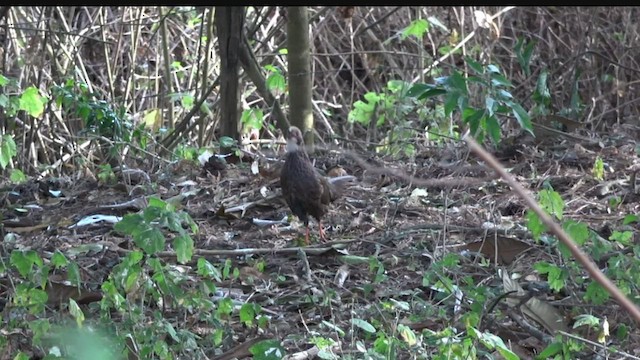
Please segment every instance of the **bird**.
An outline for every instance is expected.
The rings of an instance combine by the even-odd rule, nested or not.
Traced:
[[[325,243],[326,239],[322,225],[321,220],[327,211],[327,205],[337,199],[341,194],[346,183],[356,178],[349,175],[332,178],[327,178],[319,174],[312,164],[305,149],[302,133],[298,127],[290,126],[287,142],[287,151],[280,175],[280,183],[283,196],[292,213],[302,221],[306,228],[305,242],[309,245],[309,215],[313,216],[318,221],[320,240]]]

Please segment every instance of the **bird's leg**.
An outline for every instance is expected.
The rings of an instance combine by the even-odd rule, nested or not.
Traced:
[[[305,244],[308,245],[310,244],[309,239],[309,226],[307,223],[306,229]]]
[[[324,232],[321,221],[318,221],[319,231],[320,236],[320,240],[323,242],[326,242],[326,238]]]

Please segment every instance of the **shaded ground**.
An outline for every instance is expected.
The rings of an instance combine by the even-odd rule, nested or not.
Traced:
[[[355,339],[376,340],[352,328],[352,319],[364,319],[379,328],[394,329],[401,323],[418,333],[424,330],[439,331],[451,325],[463,330],[462,315],[469,311],[467,302],[460,303],[423,283],[434,263],[448,253],[484,252],[510,274],[520,275],[519,284],[546,280],[534,273],[533,264],[539,260],[560,264],[557,250],[534,242],[525,227],[525,206],[501,180],[466,154],[464,149],[451,146],[443,148],[420,148],[414,162],[376,158],[366,170],[346,155],[327,154],[316,156],[316,167],[325,171],[338,164],[358,179],[331,208],[324,222],[330,244],[312,244],[307,256],[278,250],[299,245],[304,229],[298,220],[263,227],[259,220],[280,220],[291,213],[279,196],[278,180],[264,170],[261,175],[252,173],[251,162],[231,165],[214,175],[183,161],[149,177],[154,187],[140,173],[129,185],[103,186],[92,180],[47,180],[20,186],[3,193],[6,204],[19,204],[24,213],[4,209],[4,234],[16,234],[3,244],[4,257],[14,249],[32,248],[45,258],[58,249],[64,253],[83,244],[95,245],[76,256],[88,291],[78,296],[68,291],[49,292],[64,302],[70,295],[85,304],[100,299],[100,285],[131,244],[107,223],[70,228],[86,216],[98,214],[122,216],[140,207],[140,201],[122,207],[113,206],[154,194],[167,199],[189,190],[193,193],[181,202],[201,230],[194,238],[198,253],[217,265],[229,258],[240,271],[240,280],[217,284],[220,290],[238,300],[259,303],[272,320],[265,331],[246,330],[240,323],[232,324],[237,336],[223,347],[225,351],[261,335],[281,340],[289,354],[310,349],[309,338],[315,334],[337,338],[327,322],[348,332],[336,352],[356,352]],[[521,140],[494,153],[524,186],[535,192],[550,184],[566,201],[565,218],[584,222],[605,240],[613,230],[622,229],[622,218],[637,211],[638,196],[630,179],[637,163],[635,144],[624,134],[591,145],[558,138],[540,146]],[[534,329],[544,333],[544,327],[525,317],[524,324],[511,317],[504,301],[492,304],[505,286],[494,264],[466,254],[458,266],[441,270],[462,289],[472,283],[493,288],[495,297],[485,299],[481,329],[501,336],[524,359],[544,350],[545,344]],[[589,313],[600,318],[607,317],[613,333],[621,322],[635,330],[635,325],[612,301],[598,307],[585,305],[582,286],[571,282],[567,291],[538,293],[537,297],[562,315],[561,321],[571,330],[572,316]],[[426,187],[378,173],[383,169],[415,176],[414,183],[433,180],[437,186]],[[594,180],[591,171],[598,155],[605,163],[605,181]],[[638,331],[632,331],[630,339],[617,346],[633,354],[638,346]],[[216,255],[217,250],[268,249],[260,252]],[[596,341],[597,331],[568,330],[577,336]],[[411,311],[390,310],[389,304],[406,301]],[[3,298],[7,301],[12,287],[3,280]],[[63,197],[52,197],[48,190],[62,190]],[[266,265],[263,273],[255,269],[261,260]],[[97,309],[84,307],[88,319]],[[614,196],[620,199],[620,206],[610,206]],[[317,239],[317,223],[312,222],[312,233]],[[15,338],[14,349],[26,346]],[[433,345],[424,345],[427,355]],[[502,230],[488,230],[492,224]]]

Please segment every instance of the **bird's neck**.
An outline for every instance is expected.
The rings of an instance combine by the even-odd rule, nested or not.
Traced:
[[[288,140],[287,142],[287,146],[286,148],[287,152],[294,152],[299,151],[304,152],[304,148],[299,145],[298,144],[295,140]]]

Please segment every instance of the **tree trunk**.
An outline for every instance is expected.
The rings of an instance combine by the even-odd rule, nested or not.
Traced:
[[[220,68],[220,94],[221,98],[220,105],[220,115],[222,119],[221,123],[222,127],[221,135],[230,137],[239,141],[240,104],[239,97],[239,61],[238,57],[245,12],[244,7],[240,6],[226,6],[224,7],[216,7],[215,20],[218,40],[221,65]],[[228,153],[231,149],[221,149],[221,153]]]
[[[292,123],[301,129],[304,135],[304,140],[308,151],[313,153],[314,135],[312,131],[314,124],[312,105],[312,83],[309,41],[309,28],[307,7],[288,7],[287,41],[288,55],[288,72],[290,109],[289,118]]]

